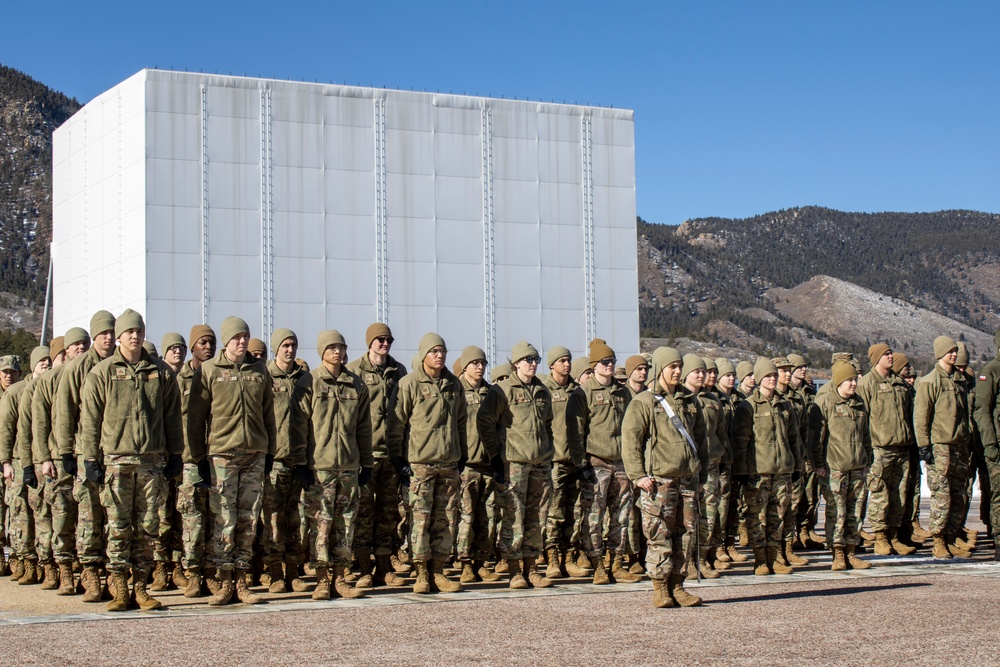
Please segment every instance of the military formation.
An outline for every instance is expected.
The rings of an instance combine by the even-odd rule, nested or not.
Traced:
[[[449,347],[438,333],[424,334],[409,368],[392,357],[393,331],[383,322],[367,327],[364,353],[349,361],[347,340],[336,330],[321,331],[315,344],[321,363],[313,370],[299,357],[296,333],[279,328],[266,346],[240,317],[227,317],[217,332],[205,323],[162,337],[159,352],[147,339],[141,314],[94,313],[89,330],[77,327],[32,351],[28,368],[13,355],[0,358],[0,456],[5,480],[0,537],[7,548],[0,569],[18,583],[107,604],[108,611],[160,608],[152,593],[174,587],[213,606],[265,602],[256,585],[271,593],[310,592],[314,600],[361,597],[372,587],[412,587],[413,593],[460,592],[466,583],[505,581],[513,591],[548,587],[564,577],[587,577],[598,586],[652,579],[654,607],[697,606],[702,599],[684,589],[684,582],[747,564],[755,575],[788,574],[807,562],[802,550],[829,549],[834,570],[871,568],[861,553],[909,555],[929,541],[934,558],[968,557],[976,547],[977,532],[965,526],[976,476],[982,490],[981,516],[1000,553],[1000,486],[1000,331],[995,338],[998,356],[975,375],[963,344],[943,335],[934,341],[935,366],[919,379],[907,357],[878,342],[868,349],[868,372],[849,354],[833,354],[832,379],[817,391],[799,354],[741,362],[705,358],[666,347],[620,361],[606,341],[594,338],[582,359],[563,346],[541,351],[526,340],[516,343],[508,362],[489,369],[486,351],[468,345],[449,369]],[[928,527],[919,524],[921,462],[932,494]],[[826,536],[815,532],[822,500]]]

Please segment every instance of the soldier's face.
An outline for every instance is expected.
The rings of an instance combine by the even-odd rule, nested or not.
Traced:
[[[741,383],[741,387],[745,392],[749,392],[753,390],[756,386],[756,382],[755,378],[751,375],[747,375]]]
[[[763,377],[760,384],[762,388],[767,389],[773,391],[776,387],[778,383],[778,375],[773,373]]]
[[[635,368],[629,378],[633,382],[640,384],[645,384],[648,376],[648,365],[641,364]]]
[[[838,390],[843,397],[848,398],[855,395],[858,381],[856,377],[853,377],[846,380],[839,385]]]
[[[67,359],[72,360],[89,349],[89,341],[80,341],[66,347],[66,353]]]
[[[187,350],[186,346],[180,344],[176,344],[169,347],[164,353],[163,357],[165,362],[172,366],[180,366],[186,358]]]
[[[346,355],[346,345],[338,344],[326,346],[323,355],[323,360],[326,364],[335,366],[342,364]]]
[[[717,370],[706,370],[705,375],[704,388],[712,388],[716,385],[717,377]]]
[[[296,358],[297,350],[297,340],[293,338],[286,338],[279,346],[275,353],[276,359],[286,366],[292,364]]]
[[[49,359],[45,358],[38,362],[33,369],[33,374],[37,376],[42,374],[51,368],[51,363]]]
[[[783,367],[778,369],[777,380],[777,384],[784,386],[790,382],[791,376],[791,367]]]
[[[717,383],[718,385],[728,392],[732,391],[735,385],[736,377],[735,373],[728,373],[718,378]]]
[[[475,360],[466,365],[464,372],[470,383],[476,384],[481,381],[485,373],[486,368],[486,364],[485,360]]]
[[[430,369],[438,371],[444,369],[446,363],[447,349],[441,346],[434,346],[426,355],[423,361],[423,364]]]
[[[373,339],[370,347],[370,351],[378,355],[388,355],[394,340],[391,336],[380,336]]]
[[[515,367],[520,378],[527,380],[533,379],[536,375],[539,362],[538,357],[529,357],[520,360],[515,363]]]
[[[57,354],[52,360],[52,366],[53,368],[63,364],[66,359],[66,351],[64,350]]]
[[[227,355],[232,359],[238,359],[243,358],[246,354],[250,338],[249,333],[239,333],[227,342],[226,349]]]
[[[611,357],[600,360],[596,363],[593,369],[593,372],[598,378],[606,383],[613,378],[615,370],[616,358]]]
[[[680,378],[683,365],[681,361],[676,361],[665,367],[661,372],[661,377],[663,382],[668,389],[671,389],[677,386],[680,382]]]
[[[705,369],[695,369],[689,373],[685,379],[685,383],[695,390],[702,388],[704,386],[705,374]]]
[[[893,352],[890,350],[882,355],[877,363],[878,368],[882,371],[883,374],[888,373],[892,368],[894,360]]]
[[[204,362],[210,359],[215,355],[216,347],[216,340],[214,336],[201,336],[194,344],[191,350],[193,358],[200,362]]]
[[[145,339],[145,331],[141,329],[129,329],[121,334],[119,338],[119,342],[124,353],[131,354],[138,352],[140,350]]]
[[[102,358],[106,358],[114,348],[115,342],[113,329],[99,333],[93,338],[93,347]]]
[[[568,356],[562,356],[555,361],[550,367],[553,373],[561,376],[565,376],[569,374],[571,369],[571,358]]]
[[[593,374],[593,370],[588,368],[582,372],[580,376],[577,381],[581,384],[587,381]]]
[[[4,370],[0,372],[0,385],[5,390],[17,382],[20,376],[19,371],[13,370]]]
[[[805,379],[807,368],[806,366],[802,366],[795,368],[792,372],[792,377],[799,381],[804,381]]]

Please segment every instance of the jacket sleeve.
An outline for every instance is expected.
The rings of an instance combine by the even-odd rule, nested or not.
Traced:
[[[266,367],[263,370],[264,375],[263,390],[263,398],[262,405],[264,425],[268,442],[267,453],[273,457],[276,453],[277,438],[276,431],[276,419],[274,409],[273,385]]]
[[[817,403],[819,415],[819,427],[816,436],[816,443],[812,454],[813,466],[820,468],[828,468],[827,459],[827,454],[829,439],[829,435],[827,411]]]
[[[801,472],[804,467],[805,444],[801,438],[801,431],[799,421],[799,417],[793,405],[791,405],[789,424],[789,437],[795,462],[795,470]]]
[[[569,452],[574,463],[579,467],[584,465],[586,458],[586,441],[589,418],[586,393],[582,387],[578,387],[569,395],[566,411],[566,435]]]
[[[390,458],[401,457],[405,459],[408,455],[404,448],[409,417],[412,411],[412,400],[407,386],[401,381],[389,399],[386,430],[386,444],[387,452]]]
[[[164,432],[167,456],[182,455],[184,450],[184,434],[180,392],[179,385],[172,371],[164,364],[160,369],[159,377],[163,391],[163,406]]]
[[[936,398],[936,383],[922,379],[917,382],[914,406],[914,430],[918,447],[928,447],[932,445],[931,438],[931,429],[934,412],[934,402]]]
[[[498,454],[502,454],[499,436],[500,419],[507,408],[507,401],[506,396],[499,384],[494,384],[486,394],[477,413],[476,421],[481,442],[487,454],[491,459]]]
[[[59,455],[75,454],[75,441],[78,429],[78,423],[81,406],[81,392],[85,378],[77,382],[74,376],[79,367],[77,363],[67,368],[60,378],[59,386],[53,400],[55,407],[55,426],[56,442]]]
[[[643,401],[634,400],[629,403],[624,416],[622,427],[622,458],[627,476],[634,482],[648,476],[645,464],[645,447],[650,435],[650,425],[651,417]]]
[[[984,450],[987,456],[994,459],[1000,457],[1000,451],[998,451],[998,438],[994,416],[998,398],[998,386],[1000,379],[997,374],[998,369],[996,363],[992,363],[980,373],[975,389],[975,406],[974,415]]]
[[[32,439],[31,408],[32,398],[37,382],[36,380],[31,387],[27,387],[23,395],[19,406],[17,418],[17,435],[14,455],[22,469],[34,464],[32,456]]]
[[[0,463],[12,463],[16,436],[18,404],[14,399],[14,393],[8,390],[0,400]]]
[[[35,397],[31,403],[32,419],[32,457],[35,463],[42,463],[53,459],[53,454],[49,448],[49,441],[52,427],[51,420],[51,394],[42,389],[43,384],[36,388]]]
[[[454,409],[457,411],[456,417],[457,437],[459,442],[460,460],[463,465],[468,461],[468,433],[467,429],[468,423],[468,406],[463,387],[457,377],[452,377],[452,380],[456,386],[456,405]]]
[[[700,463],[699,472],[699,484],[704,485],[708,479],[709,460],[710,456],[708,432],[707,423],[705,419],[704,412],[699,403],[698,405],[691,434],[697,446],[697,457]]]
[[[743,401],[737,407],[734,412],[731,430],[731,436],[733,447],[733,475],[743,475],[748,474],[748,458],[749,450],[753,445],[754,434],[753,429],[753,410],[748,401]]]
[[[300,377],[293,387],[290,399],[290,445],[289,458],[292,466],[305,465],[310,462],[311,451],[310,447],[311,431],[311,375],[307,373]],[[369,398],[369,412],[370,410],[370,396]]]
[[[77,443],[81,455],[86,459],[101,459],[102,455],[101,446],[101,440],[106,402],[106,390],[103,378],[94,373],[89,373],[84,383],[80,406],[79,435]]]
[[[356,440],[358,444],[361,467],[370,468],[374,466],[374,461],[372,443],[371,404],[370,394],[367,387],[359,378],[356,383],[360,400],[356,429]]]
[[[189,399],[187,419],[187,435],[193,461],[197,463],[204,459],[208,453],[207,449],[208,423],[212,398],[211,393],[210,378],[206,375],[204,364],[193,379]]]

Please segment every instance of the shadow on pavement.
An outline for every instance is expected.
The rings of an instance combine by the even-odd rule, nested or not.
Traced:
[[[710,605],[750,602],[757,602],[769,600],[786,600],[798,598],[829,597],[890,590],[898,590],[909,588],[932,586],[933,584],[920,582],[918,583],[909,583],[845,587],[816,590],[802,591],[730,598],[707,601]]]

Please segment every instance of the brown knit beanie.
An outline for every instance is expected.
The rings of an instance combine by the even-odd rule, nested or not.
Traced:
[[[870,346],[868,350],[868,358],[872,367],[876,366],[880,359],[887,353],[891,351],[891,348],[885,343],[877,343]]]
[[[589,345],[589,357],[590,367],[593,368],[600,361],[607,358],[613,358],[616,356],[614,350],[602,339],[594,338]]]
[[[626,360],[625,369],[626,377],[630,377],[635,370],[640,366],[644,365],[648,365],[646,359],[641,355],[632,355]]]
[[[731,373],[736,374],[736,368],[730,360],[726,358],[716,358],[715,361],[718,371],[718,376],[721,377]]]
[[[845,381],[856,377],[856,373],[854,367],[849,363],[838,361],[832,366],[832,381],[835,388],[840,386]]]
[[[194,347],[198,340],[204,337],[210,337],[214,339],[218,339],[213,329],[209,326],[205,324],[197,324],[192,327],[189,335],[188,344],[189,348]]]
[[[49,350],[50,358],[53,358],[65,351],[64,336],[60,336],[52,339],[49,344]]]
[[[370,349],[372,342],[379,337],[387,337],[391,339],[393,338],[391,331],[388,325],[380,322],[377,322],[370,325],[366,330],[365,338],[366,340],[366,347]]]
[[[255,338],[251,338],[248,344],[247,352],[252,354],[261,353],[267,356],[267,348],[265,344],[261,339]]]

